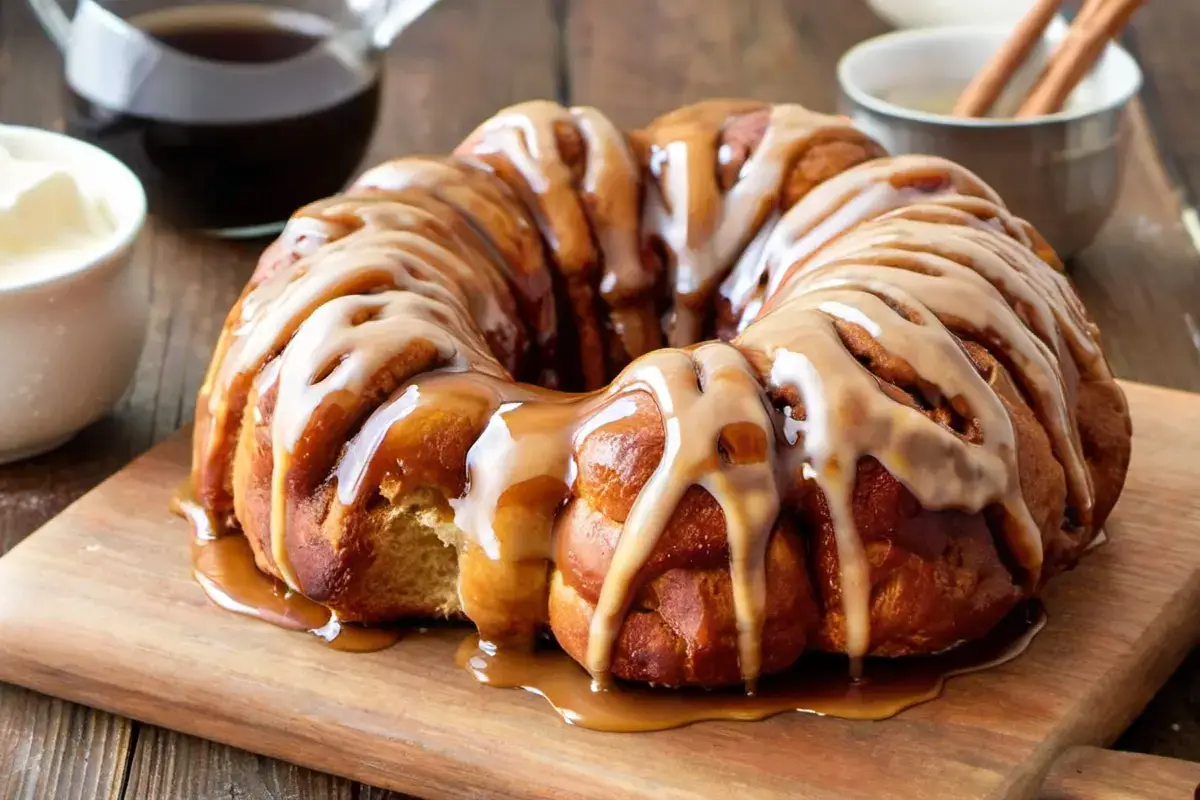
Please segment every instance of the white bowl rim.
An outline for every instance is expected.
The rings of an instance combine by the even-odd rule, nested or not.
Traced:
[[[128,179],[129,186],[137,190],[133,195],[133,213],[129,214],[127,219],[119,220],[117,229],[109,246],[81,260],[79,264],[66,270],[56,271],[46,276],[35,276],[9,284],[0,284],[0,298],[16,295],[77,279],[82,275],[99,269],[114,262],[123,251],[131,247],[141,233],[147,218],[147,199],[143,183],[121,160],[99,147],[63,133],[33,126],[0,123],[0,146],[10,137],[35,139],[39,137],[55,140],[60,146],[77,149],[88,153],[87,157],[107,164]]]
[[[838,61],[836,74],[840,87],[854,102],[884,116],[947,127],[986,129],[1025,128],[1057,123],[1073,122],[1123,107],[1138,94],[1143,84],[1143,73],[1137,62],[1129,52],[1115,42],[1110,42],[1106,57],[1114,57],[1130,70],[1131,79],[1123,91],[1115,92],[1108,100],[1087,107],[1024,119],[1002,118],[977,118],[959,117],[907,108],[876,97],[853,84],[848,78],[849,64],[854,59],[883,42],[907,39],[923,40],[986,37],[994,40],[998,37],[1007,37],[1011,31],[1001,27],[976,25],[950,25],[899,30],[883,34],[860,42],[845,52]]]

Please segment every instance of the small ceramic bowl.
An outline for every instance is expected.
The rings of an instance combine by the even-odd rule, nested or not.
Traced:
[[[146,198],[139,180],[119,161],[96,147],[63,135],[39,129],[0,125],[0,146],[16,157],[48,160],[68,168],[86,194],[103,197],[117,226],[110,243],[65,269],[13,280],[0,280],[0,464],[52,450],[107,412],[121,399],[133,377],[144,342],[149,302],[148,274],[134,257],[135,246],[146,217]]]
[[[1027,120],[996,118],[966,119],[947,115],[956,97],[1008,37],[1007,29],[988,27],[942,27],[895,32],[862,42],[842,56],[837,71],[841,92],[840,110],[893,154],[913,153],[939,155],[964,165],[994,187],[1013,211],[1033,223],[1064,258],[1090,244],[1116,203],[1124,157],[1125,108],[1141,88],[1142,74],[1135,60],[1122,48],[1111,44],[1090,75],[1081,82],[1061,112]],[[1042,42],[996,104],[1000,114],[1015,108],[1048,57],[1050,40]]]
[[[1032,0],[868,0],[868,4],[877,15],[896,28],[915,28],[948,25],[992,25],[1011,26],[1025,14],[1032,5]]]

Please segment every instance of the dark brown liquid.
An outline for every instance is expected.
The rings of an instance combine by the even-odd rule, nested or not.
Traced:
[[[756,695],[750,696],[739,688],[716,690],[655,688],[620,683],[605,691],[594,691],[588,673],[557,646],[548,646],[533,652],[498,649],[471,636],[460,646],[456,660],[482,683],[503,688],[522,688],[545,698],[566,722],[582,727],[609,732],[636,732],[669,729],[707,720],[753,721],[792,711],[861,720],[881,720],[939,696],[948,678],[997,666],[1020,655],[1046,623],[1042,607],[1034,601],[1015,610],[986,637],[938,655],[894,659],[866,658],[862,665],[862,678],[852,679],[847,658],[823,654],[807,653],[787,672],[758,679]]]
[[[269,63],[295,57],[312,49],[319,39],[305,32],[270,26],[265,20],[262,25],[206,25],[192,28],[148,27],[146,31],[159,41],[182,52],[212,60],[233,63]]]
[[[376,122],[380,91],[378,69],[359,92],[347,98],[312,97],[311,110],[284,118],[184,123],[97,105],[68,85],[68,132],[99,145],[125,162],[144,183],[152,212],[186,228],[225,230],[266,226],[286,220],[297,207],[340,190],[361,162]],[[276,17],[237,15],[224,22],[220,17],[197,20],[195,14],[175,17],[170,12],[157,12],[146,20],[129,20],[154,38],[186,54],[214,61],[241,64],[266,64],[292,58],[312,49],[322,38],[311,31],[285,27]],[[205,86],[180,85],[179,92],[204,93]],[[350,69],[331,60],[332,69]]]
[[[368,652],[384,649],[396,643],[402,637],[397,629],[341,624],[326,608],[296,592],[257,568],[251,548],[244,536],[237,534],[222,535],[216,522],[192,497],[190,486],[185,486],[175,497],[171,508],[190,522],[194,533],[191,552],[193,575],[213,603],[229,611],[262,620],[283,628],[311,633],[334,649],[357,652]]]

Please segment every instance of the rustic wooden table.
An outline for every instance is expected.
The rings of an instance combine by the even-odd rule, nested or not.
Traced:
[[[709,96],[749,95],[830,109],[834,103],[834,63],[847,46],[886,29],[859,0],[746,0],[444,0],[402,35],[388,59],[384,110],[370,159],[411,152],[447,150],[479,121],[504,104],[535,96],[598,105],[627,127],[674,106]],[[1129,40],[1147,70],[1147,86],[1133,116],[1132,157],[1120,206],[1098,241],[1071,265],[1072,273],[1103,331],[1108,352],[1120,377],[1200,391],[1200,256],[1183,220],[1194,192],[1200,192],[1200,71],[1200,4],[1156,3],[1143,9]],[[97,483],[190,419],[197,387],[225,312],[247,279],[259,247],[198,239],[152,224],[143,254],[152,264],[153,305],[147,343],[133,387],[121,407],[54,454],[0,469],[0,555]],[[385,798],[385,792],[0,684],[0,798]],[[59,60],[21,0],[0,0],[0,122],[60,126]],[[1116,746],[1123,749],[1200,761],[1200,651],[1195,651]],[[1139,763],[1148,775],[1159,775],[1153,759],[1131,756],[1097,774],[1133,776]]]

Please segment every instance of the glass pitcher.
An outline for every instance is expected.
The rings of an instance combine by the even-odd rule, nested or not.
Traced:
[[[45,29],[64,55],[68,133],[102,146],[127,163],[144,182],[153,212],[179,225],[225,236],[257,236],[276,230],[297,206],[338,191],[359,165],[373,131],[379,107],[382,53],[401,30],[436,0],[176,0],[79,0],[72,19],[52,0],[28,0]]]

